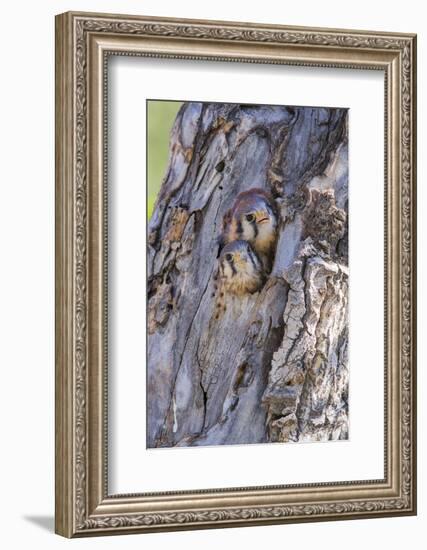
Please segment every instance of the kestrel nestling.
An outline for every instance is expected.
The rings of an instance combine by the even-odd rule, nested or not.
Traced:
[[[230,294],[241,295],[248,293],[254,293],[262,286],[264,279],[264,272],[262,264],[256,253],[248,241],[236,240],[226,245],[222,251],[219,260],[219,277],[222,290]]]
[[[224,216],[221,240],[221,244],[225,245],[237,240],[241,240],[249,242],[261,260],[264,268],[267,272],[271,271],[272,263],[277,235],[277,228],[278,222],[276,209],[272,198],[265,190],[258,188],[253,188],[238,195],[232,207]]]

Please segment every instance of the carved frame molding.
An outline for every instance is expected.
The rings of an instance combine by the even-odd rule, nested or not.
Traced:
[[[416,514],[416,409],[415,392],[416,331],[416,271],[415,191],[416,35],[291,27],[68,12],[56,17],[56,392],[56,532],[67,537],[138,532]],[[105,305],[105,227],[106,133],[106,59],[110,55],[135,55],[238,62],[294,64],[304,66],[382,69],[385,74],[385,112],[386,134],[385,150],[387,203],[385,208],[388,281],[386,303],[386,420],[385,479],[343,483],[309,484],[293,486],[209,490],[133,495],[108,495],[106,443],[107,435]]]

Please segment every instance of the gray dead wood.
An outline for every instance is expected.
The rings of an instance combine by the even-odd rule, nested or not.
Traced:
[[[347,112],[343,109],[297,108],[187,103],[180,110],[171,133],[169,164],[148,229],[148,324],[147,445],[151,447],[346,439],[348,432],[348,243],[347,214],[348,201]],[[259,292],[242,298],[226,297],[227,309],[219,321],[214,319],[214,283],[222,218],[239,192],[259,186],[272,192],[280,214],[280,229],[273,270],[265,285]]]

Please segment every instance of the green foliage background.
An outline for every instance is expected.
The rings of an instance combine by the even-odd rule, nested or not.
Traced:
[[[169,101],[149,100],[147,103],[147,114],[148,168],[147,173],[148,177],[147,186],[148,190],[147,197],[147,215],[149,220],[152,214],[156,198],[166,171],[169,153],[169,140],[170,134],[174,121],[182,102],[174,101]]]

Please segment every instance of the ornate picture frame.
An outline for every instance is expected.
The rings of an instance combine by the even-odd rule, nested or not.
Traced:
[[[280,523],[408,515],[416,514],[416,88],[416,36],[411,34],[304,28],[229,22],[187,20],[70,12],[56,16],[56,427],[56,533],[68,537],[271,524]],[[108,493],[107,367],[106,246],[107,59],[112,55],[236,62],[261,63],[383,71],[385,80],[384,120],[386,137],[384,147],[385,177],[385,272],[386,280],[385,341],[385,421],[384,479],[206,490],[117,495]]]

